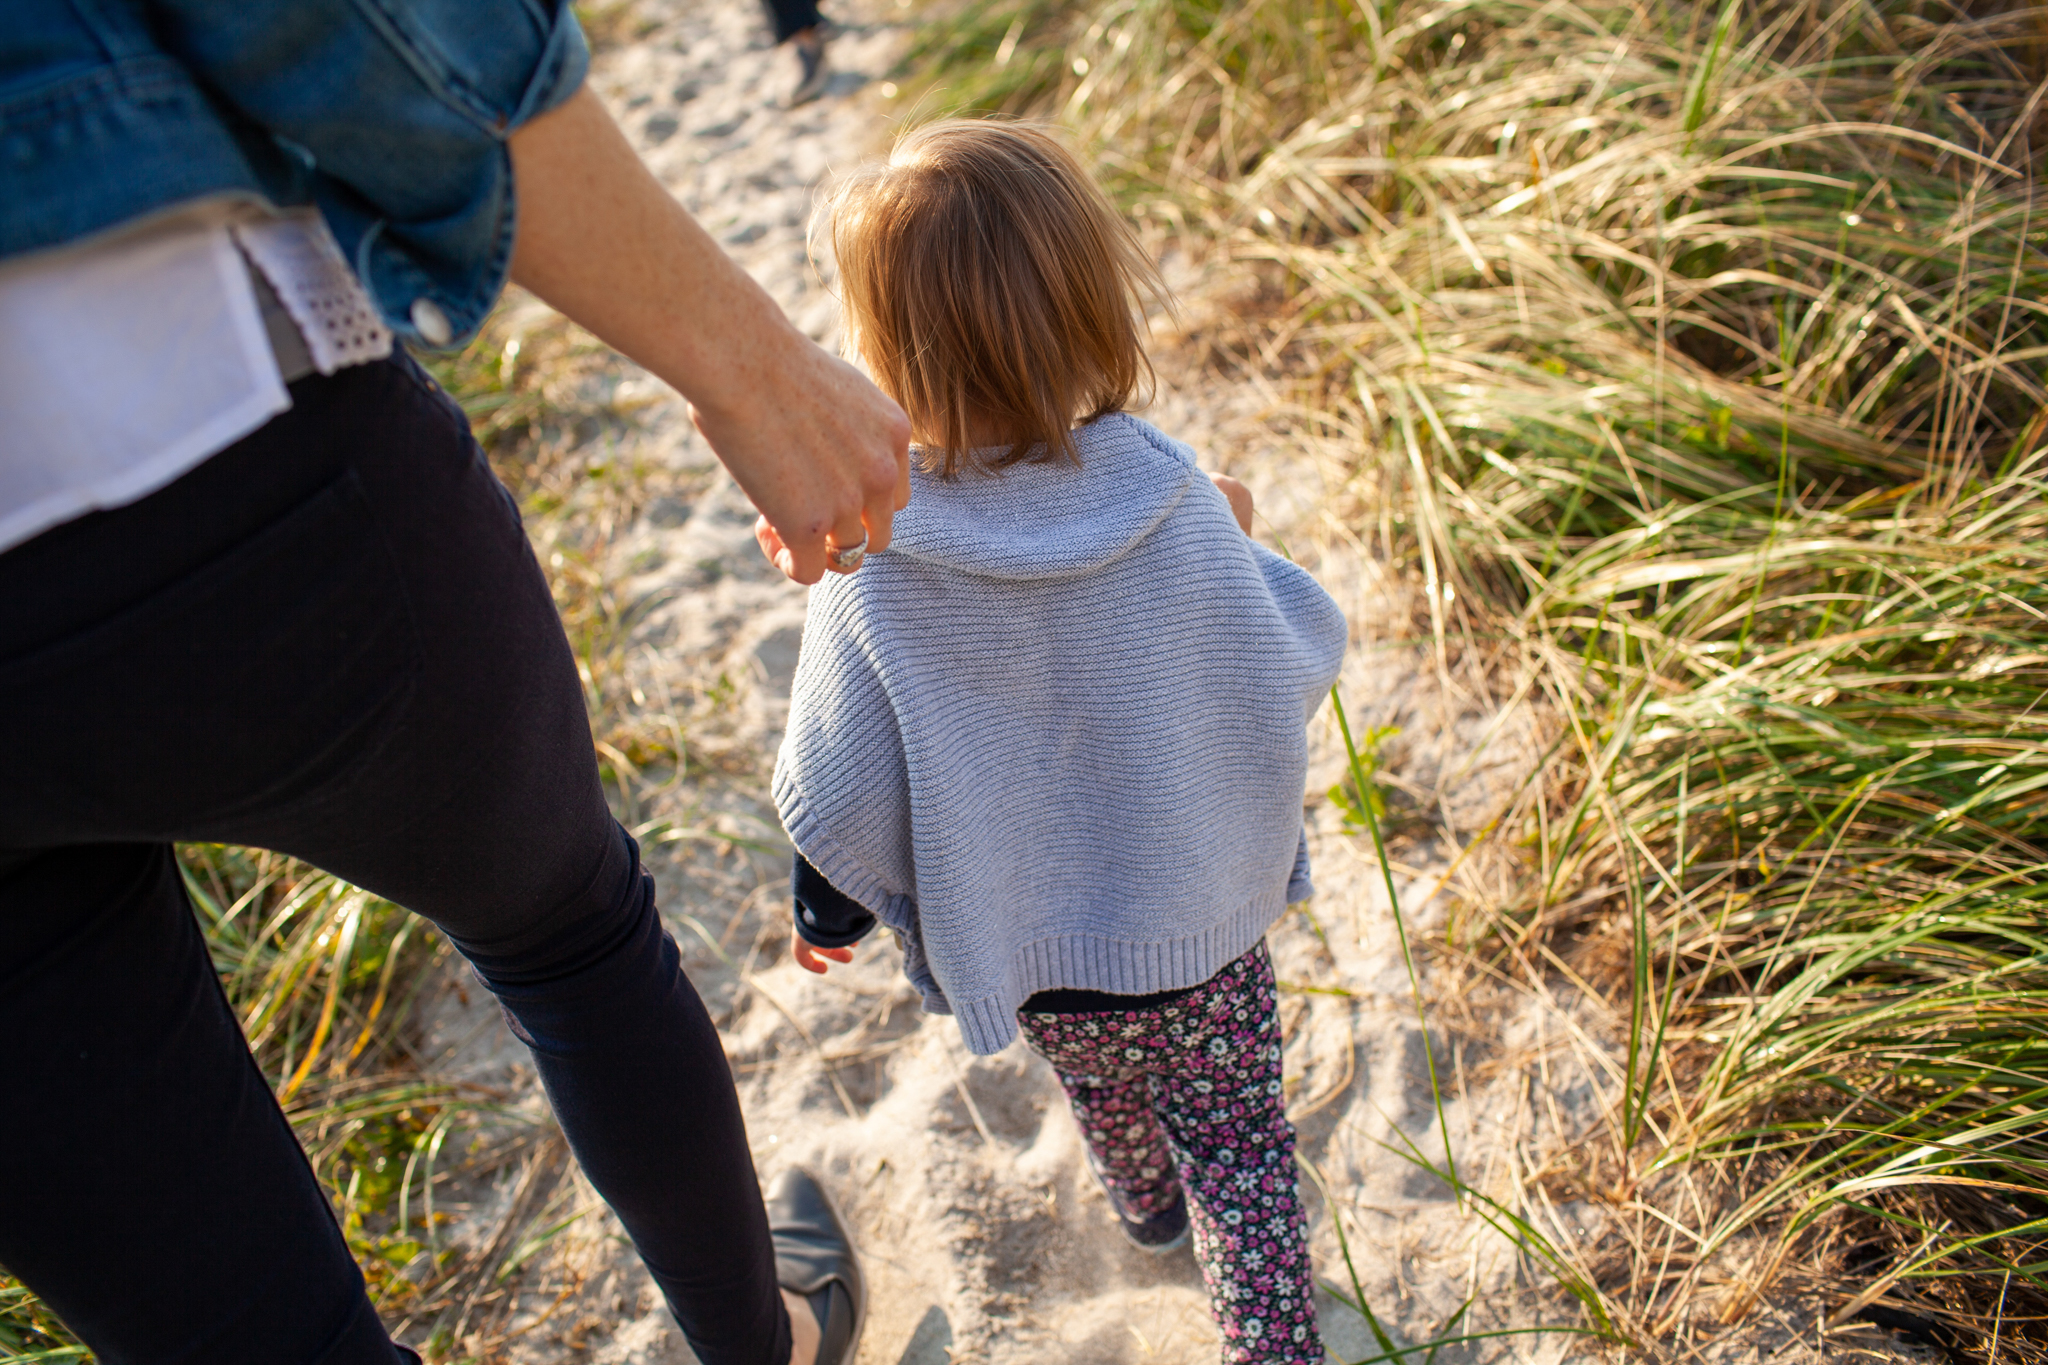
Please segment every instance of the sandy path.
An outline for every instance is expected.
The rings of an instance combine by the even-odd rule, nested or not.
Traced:
[[[652,494],[594,550],[596,568],[642,607],[626,650],[643,721],[683,732],[695,763],[683,777],[645,772],[620,804],[642,837],[690,972],[724,1027],[763,1177],[799,1161],[825,1178],[860,1233],[874,1304],[860,1360],[866,1365],[939,1365],[946,1361],[1198,1362],[1216,1358],[1200,1277],[1186,1250],[1155,1259],[1126,1247],[1084,1166],[1077,1133],[1049,1069],[1019,1045],[997,1058],[970,1058],[950,1021],[921,1016],[885,945],[865,944],[854,967],[818,980],[787,961],[786,855],[765,791],[800,636],[805,594],[764,565],[750,538],[751,509],[692,434],[679,402],[626,366],[602,377],[638,423],[609,456],[642,471]],[[1309,915],[1289,914],[1271,937],[1285,994],[1288,1080],[1307,1155],[1338,1194],[1363,1287],[1385,1326],[1403,1340],[1425,1339],[1468,1298],[1479,1299],[1463,1330],[1496,1325],[1511,1313],[1569,1322],[1565,1307],[1528,1300],[1506,1243],[1452,1204],[1445,1184],[1388,1152],[1395,1132],[1439,1155],[1420,1035],[1376,864],[1319,798],[1310,815],[1320,894]],[[828,99],[792,113],[774,106],[791,73],[750,0],[642,0],[643,29],[601,55],[592,79],[667,183],[811,334],[830,340],[837,310],[803,253],[813,186],[887,137],[890,105],[876,92],[901,37],[895,0],[834,6],[851,31],[832,49],[838,70]],[[1162,352],[1166,391],[1150,416],[1253,484],[1278,535],[1339,594],[1358,639],[1344,682],[1356,726],[1401,725],[1387,751],[1393,776],[1469,836],[1491,816],[1530,751],[1524,718],[1481,745],[1488,708],[1482,680],[1444,680],[1426,652],[1373,642],[1407,630],[1399,594],[1322,519],[1330,494],[1314,461],[1280,454],[1258,420],[1267,396],[1215,380],[1171,347]],[[472,1345],[494,1360],[662,1365],[691,1358],[610,1218],[543,1142],[469,1202],[471,1237],[525,1198],[537,1229],[585,1212],[525,1263],[510,1313]],[[1503,1193],[1550,1142],[1584,1126],[1593,1088],[1558,1009],[1475,992],[1437,1038],[1452,1133],[1469,1180]],[[434,1020],[442,1070],[500,1086],[538,1116],[531,1074],[474,991],[465,1006],[451,991]],[[1449,896],[1424,904],[1454,853],[1429,837],[1400,845],[1400,881],[1423,930],[1441,921]],[[1349,1361],[1376,1351],[1361,1319],[1331,1302],[1324,1311],[1329,1344]],[[1328,1204],[1309,1189],[1319,1272],[1344,1282]],[[1313,793],[1337,780],[1341,753],[1326,717],[1318,723]],[[1505,1355],[1559,1359],[1568,1338],[1523,1339]],[[1560,1231],[1592,1222],[1584,1205],[1557,1211]]]

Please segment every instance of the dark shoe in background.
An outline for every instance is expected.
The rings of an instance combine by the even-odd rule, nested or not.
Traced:
[[[794,35],[790,42],[799,63],[799,78],[787,100],[788,107],[794,108],[815,100],[824,93],[831,73],[826,54],[828,33],[823,23]]]

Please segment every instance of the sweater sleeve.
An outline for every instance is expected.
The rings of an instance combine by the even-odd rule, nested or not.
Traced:
[[[790,717],[772,783],[778,812],[800,856],[838,896],[891,928],[903,950],[903,971],[921,995],[926,1013],[952,1012],[924,951],[915,890],[907,761],[896,714],[874,665],[849,619],[844,583],[830,577],[813,594],[792,691]],[[807,932],[806,941],[829,946]]]
[[[849,947],[868,934],[876,924],[875,917],[838,889],[799,852],[792,856],[792,900],[797,933],[809,944],[823,948]]]
[[[777,810],[798,852],[837,892],[893,928],[905,928],[915,915],[909,786],[905,753],[894,708],[848,617],[844,596],[815,589],[792,689],[789,720],[772,783]]]

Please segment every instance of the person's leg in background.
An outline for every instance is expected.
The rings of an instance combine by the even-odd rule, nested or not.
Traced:
[[[14,849],[15,879],[75,863],[80,845],[215,840],[290,851],[433,919],[471,959],[530,1045],[573,1151],[625,1222],[705,1365],[785,1365],[791,1326],[776,1284],[768,1230],[723,1049],[656,915],[650,883],[602,799],[574,659],[510,498],[490,474],[458,411],[402,359],[294,385],[295,410],[141,503],[74,521],[0,557],[0,713],[34,720],[0,749],[0,848]],[[91,1128],[53,1105],[34,1167],[49,1187],[70,1189],[74,1217],[126,1231],[123,1204],[102,1201],[92,1171],[121,1164],[141,1183],[189,1181],[219,1197],[195,1199],[192,1220],[128,1241],[136,1264],[187,1262],[215,1245],[289,1262],[328,1219],[323,1199],[293,1201],[276,1156],[251,1167],[247,1196],[299,1211],[256,1221],[205,1213],[236,1208],[235,1173],[164,1162],[155,1122]],[[73,1287],[60,1269],[50,1212],[0,1206],[0,1257],[30,1285],[92,1320],[133,1285],[106,1277]],[[208,1339],[207,1365],[386,1365],[391,1347],[291,1356],[254,1334],[216,1343],[235,1306],[214,1276],[186,1285],[188,1330]],[[194,1086],[291,1152],[311,1185],[273,1100],[219,1080]],[[55,923],[82,926],[65,944],[94,944],[119,898],[103,890],[44,902]],[[78,1018],[42,1027],[23,1017],[4,1035],[58,1076]],[[88,1012],[118,934],[49,976]],[[141,1358],[112,1337],[91,1343],[110,1361]],[[222,1074],[217,1038],[202,1069]]]
[[[828,25],[818,9],[817,0],[763,0],[778,45],[791,44],[798,60],[798,79],[786,100],[788,107],[795,107],[817,99],[824,91],[831,75],[826,53]]]

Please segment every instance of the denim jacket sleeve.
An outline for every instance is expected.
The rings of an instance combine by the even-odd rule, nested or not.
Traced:
[[[515,229],[514,185],[506,138],[515,128],[573,95],[587,71],[588,52],[567,0],[6,0],[0,30],[0,258],[51,249],[202,198],[236,198],[282,206],[316,202],[389,322],[403,335],[441,345],[472,334],[503,287]]]
[[[587,72],[588,50],[567,0],[150,0],[164,47],[220,99],[310,165],[312,196],[386,318],[404,336],[444,345],[474,333],[507,278],[515,227],[515,197],[507,137],[515,128],[573,95]]]

